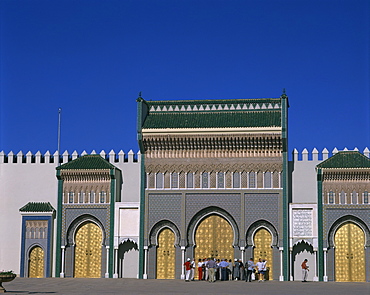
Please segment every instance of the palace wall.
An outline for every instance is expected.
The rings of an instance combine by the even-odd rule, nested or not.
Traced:
[[[1,202],[0,211],[0,265],[1,269],[12,270],[19,275],[20,269],[21,237],[21,225],[22,219],[19,209],[29,202],[50,202],[56,211],[57,209],[58,183],[56,176],[56,172],[58,153],[50,154],[50,152],[33,154],[29,151],[26,155],[21,151],[15,155],[13,152],[6,154],[0,151],[0,198]],[[127,155],[122,151],[116,154],[113,150],[108,155],[103,151],[99,154],[122,171],[121,201],[115,204],[123,210],[135,208],[139,212],[140,188],[140,154],[136,154],[131,150]],[[68,162],[88,153],[84,152],[79,155],[76,151],[70,154],[66,151],[60,157],[61,164]],[[137,236],[137,242],[139,233],[137,229],[137,233],[130,231],[130,236]],[[54,219],[54,238],[56,231],[56,219]],[[115,223],[119,224],[119,218],[116,218]],[[119,236],[121,234],[116,230],[115,235]],[[138,254],[133,254],[129,253],[128,255],[138,256]],[[93,150],[90,154],[97,154]],[[136,277],[136,273],[130,277]],[[120,242],[118,236],[116,241]],[[55,254],[55,247],[53,250]],[[54,275],[54,268],[52,272]]]
[[[335,147],[331,153],[325,148],[320,153],[315,147],[310,154],[306,148],[300,154],[296,148],[292,154],[292,166],[293,168],[291,173],[292,175],[292,203],[317,203],[317,188],[316,165],[334,155],[339,151]],[[363,152],[365,156],[369,157],[369,149],[365,148]],[[355,148],[354,150],[359,150]]]

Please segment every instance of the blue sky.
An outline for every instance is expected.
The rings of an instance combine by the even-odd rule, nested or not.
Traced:
[[[25,1],[1,0],[0,5],[1,10],[0,77],[0,152],[57,151],[58,108],[62,107],[62,130],[61,151],[83,151],[138,150],[136,139],[136,99],[140,90],[145,100],[252,98],[279,97],[285,87],[289,100],[289,149],[338,148],[370,148],[370,100],[369,69],[370,35],[370,3],[364,0],[344,1],[337,0],[303,1],[299,0],[221,1],[216,0],[98,1]]]

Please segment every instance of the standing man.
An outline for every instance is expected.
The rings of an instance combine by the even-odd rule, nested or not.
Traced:
[[[200,282],[203,278],[203,264],[202,259],[199,259],[198,262],[198,279]]]
[[[194,281],[194,277],[195,265],[195,258],[193,258],[191,262],[191,269],[190,280],[193,281]]]
[[[248,262],[247,263],[247,269],[246,282],[251,282],[251,278],[252,276],[253,270],[255,266],[253,259],[254,258],[250,258]]]
[[[216,265],[216,261],[213,259],[208,258],[207,268],[208,270],[208,274],[209,282],[215,282],[215,273]]]
[[[227,279],[227,272],[229,264],[227,261],[227,259],[224,259],[220,262],[219,267],[221,271],[221,281],[226,281]]]
[[[309,267],[307,264],[308,260],[306,258],[302,263],[301,265],[302,269],[302,282],[307,282]]]
[[[190,275],[191,271],[191,265],[190,258],[187,258],[187,260],[184,264],[186,272],[185,281],[188,282],[189,282]]]

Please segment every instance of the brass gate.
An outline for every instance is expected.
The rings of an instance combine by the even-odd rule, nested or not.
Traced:
[[[102,244],[102,232],[99,226],[91,222],[88,222],[79,228],[76,234],[75,241],[75,258],[74,273],[74,277],[79,278],[101,278],[101,266]]]
[[[271,245],[272,243],[272,236],[269,231],[264,228],[260,228],[255,234],[254,239],[254,255],[255,263],[257,263],[259,258],[263,259],[267,261],[267,266],[269,270],[265,277],[266,280],[271,279],[273,279],[273,258]]]
[[[336,281],[350,281],[365,282],[365,253],[364,249],[365,241],[365,237],[364,233],[360,227],[352,223],[346,223],[339,228],[335,234],[334,240],[335,244],[335,277]]]
[[[196,245],[195,250],[195,257],[197,262],[199,258],[200,259],[208,258],[225,259],[233,259],[234,254],[233,243],[234,237],[234,233],[232,228],[230,224],[223,218],[217,215],[211,215],[203,220],[196,229],[195,240]]]
[[[44,251],[41,247],[37,246],[36,245],[31,251],[29,255],[29,273],[28,277],[33,278],[40,278],[44,277]]]
[[[156,278],[159,279],[175,279],[175,234],[169,229],[167,228],[162,230],[159,234],[158,239],[157,257]]]

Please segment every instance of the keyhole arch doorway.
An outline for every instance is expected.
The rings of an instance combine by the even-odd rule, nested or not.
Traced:
[[[195,230],[194,240],[195,242],[194,255],[196,260],[201,259],[208,258],[225,259],[229,260],[234,258],[234,249],[233,245],[234,239],[234,232],[233,228],[227,219],[217,214],[211,214],[204,217],[199,223]]]

